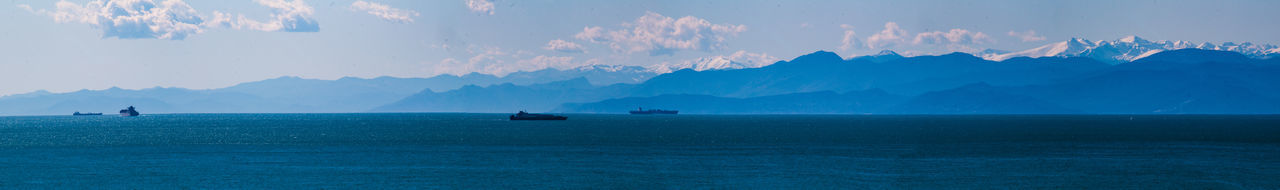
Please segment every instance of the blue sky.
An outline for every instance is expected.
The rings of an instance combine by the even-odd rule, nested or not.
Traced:
[[[678,64],[701,58],[725,58],[737,61],[765,63],[821,50],[835,51],[845,56],[864,55],[887,49],[918,55],[987,49],[1021,50],[1075,37],[1111,40],[1134,34],[1152,40],[1185,40],[1193,42],[1244,42],[1280,44],[1280,25],[1276,23],[1280,1],[910,1],[541,1],[440,0],[436,1],[347,1],[248,0],[238,1],[187,0],[96,0],[42,1],[12,0],[0,9],[0,82],[0,95],[29,92],[42,89],[56,92],[117,87],[132,89],[160,86],[206,89],[283,76],[325,79],[386,76],[417,77],[474,72],[497,74],[545,68],[566,68],[594,64],[650,66]],[[103,8],[114,5],[145,8],[149,13]]]

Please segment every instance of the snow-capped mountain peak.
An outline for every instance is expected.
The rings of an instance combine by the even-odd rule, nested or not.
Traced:
[[[994,56],[997,56],[1010,53],[1010,51],[993,49],[984,49],[984,50],[977,52],[973,53],[973,55],[984,58],[985,59],[993,59]]]
[[[1218,46],[1214,44],[1209,42],[1205,42],[1196,46],[1195,48],[1200,49],[1214,49]]]
[[[1145,43],[1151,43],[1150,41],[1146,40],[1134,35],[1130,35],[1132,36],[1127,36],[1117,40],[1118,42],[1131,43],[1136,43],[1140,44]]]
[[[646,67],[652,72],[659,73],[667,73],[684,69],[692,69],[697,71],[733,69],[756,68],[763,67],[778,62],[778,58],[761,53],[748,53],[744,51],[738,51],[730,55],[725,55],[704,57],[676,62],[664,62],[660,64],[651,65]]]
[[[692,69],[696,71],[727,69],[754,68],[750,66],[741,63],[732,61],[728,57],[720,56],[716,56],[714,57],[704,57],[672,64],[663,64],[664,69],[671,71],[683,69]]]
[[[878,53],[873,56],[900,56],[900,54],[891,50],[883,50]]]
[[[1095,42],[1080,38],[1072,38],[1066,41],[1058,42],[1022,51],[995,55],[986,55],[982,58],[996,61],[1000,61],[1015,57],[1087,57],[1110,63],[1121,63],[1135,60],[1164,51],[1192,48],[1238,52],[1254,58],[1263,58],[1280,56],[1280,50],[1271,51],[1278,47],[1271,45],[1259,45],[1247,42],[1241,43],[1226,42],[1221,45],[1206,42],[1198,44],[1186,41],[1151,41],[1135,36],[1129,36],[1112,41],[1103,40]]]
[[[1085,39],[1073,38],[1066,41],[1058,42],[1026,50],[1015,52],[983,57],[992,60],[1000,61],[1015,57],[1061,57],[1080,54],[1089,49],[1096,46],[1093,42]]]
[[[614,72],[646,72],[645,68],[638,66],[614,65],[585,65],[587,66],[582,66],[574,68],[574,70],[583,71],[593,71]]]

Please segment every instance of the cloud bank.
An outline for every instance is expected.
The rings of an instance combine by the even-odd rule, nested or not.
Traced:
[[[874,34],[866,39],[866,43],[867,47],[871,49],[886,48],[893,47],[904,42],[907,35],[907,32],[899,27],[897,23],[893,22],[888,22],[883,26],[886,28],[878,33]]]
[[[314,32],[319,30],[319,25],[312,17],[313,9],[300,0],[289,1],[279,0],[257,0],[259,4],[273,9],[272,20],[264,22],[247,19],[242,16],[234,20],[230,14],[214,11],[211,16],[204,16],[181,0],[164,0],[158,2],[154,0],[96,0],[81,4],[63,1],[56,2],[54,10],[34,9],[29,5],[21,4],[17,7],[36,14],[48,16],[58,23],[73,23],[88,24],[93,28],[101,30],[103,38],[136,39],[155,39],[182,40],[189,36],[204,32],[207,27],[223,27],[237,29],[248,29],[264,31]]]
[[[265,22],[258,22],[241,18],[244,24],[250,25],[255,29],[263,31],[309,32],[319,32],[319,25],[312,17],[314,13],[314,9],[300,0],[287,1],[285,0],[254,0],[259,4],[271,8],[273,12],[270,16],[272,19]]]
[[[513,72],[538,70],[550,68],[561,69],[569,69],[606,62],[600,59],[611,59],[607,62],[624,62],[629,59],[631,53],[647,53],[652,56],[657,55],[670,55],[677,51],[685,51],[689,50],[710,52],[725,49],[727,40],[746,30],[746,26],[730,24],[713,24],[707,20],[691,16],[676,18],[664,16],[653,12],[648,12],[633,21],[621,23],[616,27],[586,26],[572,37],[577,40],[554,39],[547,42],[542,49],[566,53],[587,53],[587,46],[581,43],[599,44],[612,49],[615,54],[583,60],[570,56],[539,55],[528,51],[505,51],[501,48],[473,46],[467,48],[467,55],[471,58],[465,56],[442,59],[437,63],[427,63],[431,73],[460,75],[475,72],[502,76]],[[733,68],[750,68],[759,67],[776,62],[777,58],[761,53],[749,53],[745,51],[739,51],[726,55],[719,55],[681,61],[644,64],[644,67],[656,72],[668,72],[679,69],[692,68],[701,70]]]
[[[350,5],[351,10],[360,12],[364,12],[390,22],[403,23],[413,23],[414,21],[413,17],[420,16],[420,13],[412,10],[408,10],[390,7],[390,6],[383,4],[368,2],[361,0],[357,0]]]
[[[571,53],[586,53],[585,49],[582,45],[575,43],[559,39],[558,39],[547,42],[549,43],[544,47],[544,49],[562,52]]]
[[[724,49],[726,40],[746,30],[746,26],[729,24],[713,24],[706,20],[691,16],[687,16],[677,19],[652,12],[648,12],[634,21],[621,24],[621,28],[611,30],[600,27],[585,27],[582,32],[575,35],[576,39],[607,45],[615,51],[628,53],[647,52],[651,55],[668,55],[680,50],[694,50],[707,51]]]
[[[531,52],[519,50],[513,51],[507,50],[497,47],[469,46],[466,51],[472,56],[466,59],[447,58],[443,59],[437,63],[423,63],[427,66],[428,72],[435,74],[465,75],[473,72],[477,73],[490,74],[498,76],[504,76],[511,73],[523,71],[533,71],[550,68],[559,69],[564,70],[594,64],[598,64],[599,60],[591,59],[584,61],[575,61],[576,58],[571,56],[559,56],[537,55]]]
[[[115,1],[103,1],[99,0],[89,2],[83,5],[64,1],[55,2],[56,10],[36,10],[27,5],[17,5],[21,8],[33,13],[49,16],[59,23],[76,23],[87,24],[96,29],[100,29],[104,38],[137,39],[160,39],[181,40],[191,35],[203,32],[200,24],[204,22],[197,12],[184,2],[179,0],[170,0],[157,3],[150,0]]]
[[[947,32],[936,31],[919,33],[914,37],[913,44],[951,45],[959,45],[982,44],[992,40],[989,36],[981,32],[973,32],[963,29],[952,29]]]
[[[494,14],[494,3],[490,0],[466,0],[466,5],[472,12],[485,13],[492,15]]]
[[[847,24],[843,24],[839,26],[844,29],[843,36],[842,41],[841,39],[842,44],[839,48],[839,50],[843,51],[847,51],[855,48],[861,43],[857,40],[856,34],[853,30],[853,26]]]
[[[905,45],[923,45],[943,47],[951,51],[972,52],[978,50],[971,45],[994,43],[994,38],[982,32],[979,32],[956,28],[945,31],[933,31],[916,33],[912,35],[902,28],[895,22],[886,22],[883,30],[866,38],[865,42],[861,42],[866,48],[873,49],[887,49]],[[844,35],[842,39],[842,44],[838,49],[843,51],[859,47],[857,39],[852,29],[854,27],[847,25],[840,25],[844,31]],[[904,53],[910,53],[910,51],[904,51]]]
[[[536,70],[546,68],[566,69],[585,65],[582,63],[573,62],[574,57],[562,56],[549,56],[539,55],[532,58],[516,61],[519,66],[506,73],[521,71],[519,70]]]

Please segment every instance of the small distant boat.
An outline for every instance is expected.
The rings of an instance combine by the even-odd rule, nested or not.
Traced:
[[[90,116],[103,115],[103,113],[91,113],[93,112],[82,113],[77,111],[73,113],[73,116]]]
[[[119,111],[120,115],[123,116],[127,117],[136,116],[140,115],[140,113],[136,111],[134,107],[133,106],[129,106],[127,109],[123,109]]]
[[[639,110],[634,110],[630,111],[630,114],[637,115],[642,115],[661,114],[678,114],[678,110],[667,110],[655,109],[645,110],[642,108],[637,109]]]
[[[519,111],[517,114],[509,116],[509,120],[565,120],[568,118],[564,116],[553,115],[547,114],[534,114],[528,113],[524,111]]]

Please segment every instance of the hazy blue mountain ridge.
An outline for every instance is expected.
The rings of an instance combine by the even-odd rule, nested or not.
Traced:
[[[650,96],[668,94],[698,94],[729,97],[749,97],[804,92],[831,91],[841,92],[879,88],[892,93],[911,95],[932,91],[948,89],[979,82],[985,82],[995,85],[1023,85],[1051,83],[1107,68],[1107,64],[1085,58],[1017,58],[999,62],[989,61],[963,52],[936,56],[922,56],[882,60],[878,62],[864,56],[846,60],[831,52],[820,51],[760,68],[732,70],[697,71],[683,70],[655,77],[639,85],[636,96]]]
[[[445,75],[429,78],[344,78],[336,80],[320,80],[285,77],[241,84],[226,88],[203,90],[171,88],[85,90],[67,93],[36,92],[0,97],[0,115],[68,114],[75,111],[109,113],[129,105],[137,106],[146,113],[311,112],[512,112],[517,110],[570,112],[621,113],[639,107],[681,110],[686,113],[841,113],[864,114],[1060,114],[1080,113],[1103,114],[1230,114],[1280,113],[1280,62],[1277,58],[1259,59],[1233,52],[1196,49],[1182,49],[1155,53],[1130,62],[1112,65],[1085,57],[1015,57],[996,62],[963,53],[928,56],[904,57],[890,51],[845,59],[834,53],[821,51],[758,68],[695,71],[690,69],[654,76],[641,83],[603,85],[592,78],[616,82],[646,78],[640,67],[585,67],[580,69],[513,73],[503,77],[475,74],[456,76]]]
[[[130,90],[115,88],[100,90],[83,90],[65,93],[53,93],[42,91],[0,97],[0,115],[56,115],[69,114],[76,111],[87,112],[113,112],[133,104],[145,113],[330,113],[365,112],[376,107],[392,103],[422,91],[450,91],[469,85],[487,86],[502,83],[525,85],[579,78],[594,78],[614,82],[626,81],[634,83],[648,78],[655,74],[634,66],[590,66],[580,68],[562,70],[552,69],[513,73],[502,77],[475,73],[460,76],[443,75],[427,78],[402,78],[392,77],[362,78],[346,77],[335,80],[305,79],[297,77],[282,77],[238,84],[230,87],[204,90],[195,90],[179,88],[153,88]]]
[[[1280,67],[1275,59],[1252,59],[1234,52],[1193,49],[1164,51],[1129,63],[1111,66],[1086,58],[1014,58],[992,64],[996,68],[982,68],[989,65],[965,64],[976,68],[950,68],[938,66],[972,61],[972,57],[960,53],[941,56],[923,56],[910,62],[896,62],[910,66],[885,66],[880,69],[911,67],[919,73],[934,73],[912,78],[934,78],[905,84],[872,87],[895,88],[940,89],[925,92],[895,105],[871,111],[875,113],[896,114],[1071,114],[1084,113],[1107,114],[1239,114],[1280,113],[1280,84]],[[712,98],[694,96],[680,97],[666,97],[662,98],[625,98],[585,104],[567,104],[558,111],[573,112],[603,112],[614,109],[614,113],[624,113],[618,104],[647,104],[664,105],[658,100],[680,102],[680,104],[665,104],[665,109],[693,109],[708,113],[729,112],[732,108],[721,110],[707,110],[707,108],[727,104],[722,101],[693,101]],[[743,81],[715,82],[710,85],[698,83],[678,87],[694,89],[693,93],[712,94],[738,91],[732,84],[751,84]],[[757,73],[779,73],[768,69],[806,69],[799,67],[790,67],[780,64],[755,71],[738,71],[742,75],[753,75]],[[797,86],[831,85],[831,81],[794,82],[794,78],[786,78]],[[704,75],[727,78],[743,77],[747,80],[759,80],[720,72],[711,72]],[[812,100],[798,98],[762,104],[781,105]],[[830,57],[816,68],[847,66],[833,63]],[[697,78],[700,72],[686,72],[684,78]],[[841,73],[834,69],[815,73]],[[807,61],[798,58],[786,64]],[[663,79],[674,76],[658,76],[654,80]],[[950,59],[958,62],[945,63]],[[653,85],[648,82],[639,86]],[[775,77],[767,74],[759,76]]]
[[[1280,66],[1268,61],[1244,58],[1237,53],[1206,50],[1186,49],[1159,53],[1147,58],[1109,68],[1104,71],[1079,80],[1046,85],[1039,85],[1009,88],[1004,91],[1037,97],[1089,113],[1219,113],[1223,114],[1242,113],[1280,113],[1280,86],[1274,85],[1280,82]]]
[[[485,87],[470,85],[453,91],[439,92],[423,91],[393,103],[372,109],[375,112],[485,112],[489,113],[502,112],[512,112],[523,110],[539,112],[553,109],[564,103],[579,102],[590,102],[619,97],[626,97],[632,85],[624,84],[618,84],[600,87],[591,85],[587,79],[579,78],[569,80],[523,86],[507,83]]]
[[[9,115],[30,115],[69,114],[76,111],[85,112],[105,112],[109,114],[131,105],[143,108],[141,111],[165,113],[220,112],[236,112],[240,110],[254,110],[258,112],[282,112],[294,106],[279,103],[248,94],[205,90],[192,90],[177,88],[153,88],[138,90],[127,90],[116,88],[102,90],[85,90],[69,93],[62,93],[37,96],[17,96],[0,98],[0,112]]]
[[[706,95],[691,95],[687,94],[671,95],[664,95],[649,97],[632,97],[606,100],[598,102],[586,103],[567,103],[551,112],[615,113],[624,113],[628,110],[633,110],[643,107],[647,109],[678,109],[680,113],[691,114],[863,114],[876,113],[888,107],[903,101],[908,97],[890,94],[878,89],[873,90],[838,93],[829,91],[801,93],[745,98],[731,98]]]

